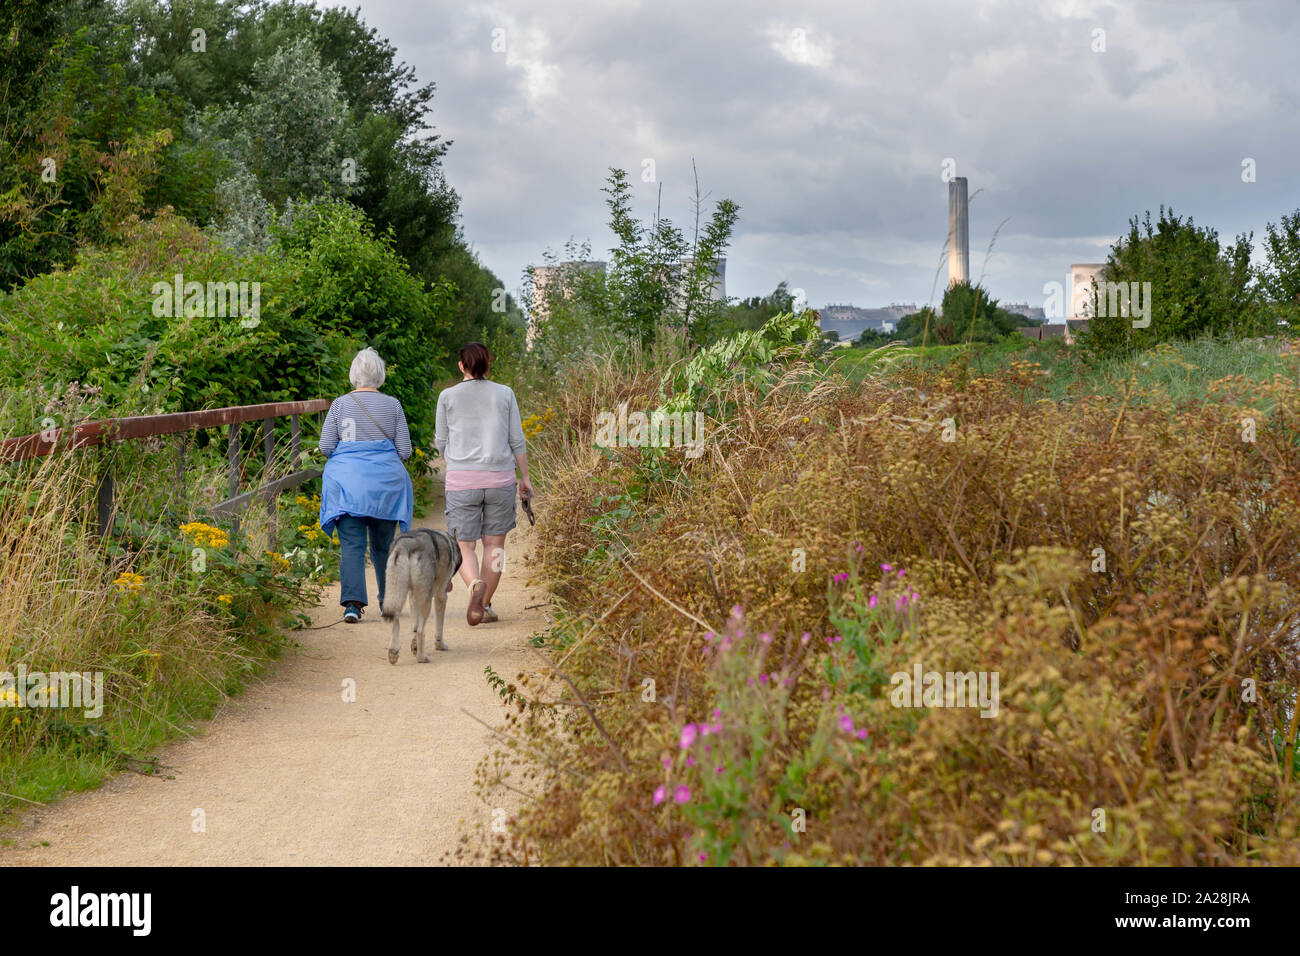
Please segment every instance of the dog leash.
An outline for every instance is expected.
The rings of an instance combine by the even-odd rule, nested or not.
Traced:
[[[291,633],[329,628],[345,622],[341,617],[340,619],[329,624],[309,627],[303,627],[290,632]]]

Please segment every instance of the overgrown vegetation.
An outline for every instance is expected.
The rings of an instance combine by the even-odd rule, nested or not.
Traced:
[[[416,450],[410,461],[420,506],[429,500],[426,448],[433,434],[434,382],[453,369],[452,345],[483,337],[509,351],[523,337],[520,313],[458,233],[457,196],[441,175],[447,146],[427,123],[433,92],[355,12],[266,0],[237,4],[203,0],[178,7],[153,0],[18,2],[0,8],[0,59],[5,101],[0,135],[0,437],[70,429],[88,420],[332,396],[348,389],[348,364],[359,346],[374,345],[389,364],[385,389],[403,401]],[[102,715],[28,706],[0,712],[0,807],[47,799],[64,786],[86,787],[116,767],[147,768],[156,744],[186,729],[276,652],[338,560],[318,526],[313,486],[279,497],[274,531],[259,507],[244,517],[239,533],[210,507],[228,496],[226,431],[121,443],[0,466],[0,588],[6,605],[0,670],[103,672],[107,697]],[[282,453],[266,462],[259,441],[245,444],[238,461],[242,490],[290,471]],[[116,521],[108,538],[97,538],[94,504],[99,475],[110,466],[116,478]],[[314,423],[307,420],[301,437],[304,456],[313,456]],[[289,422],[280,421],[275,436],[284,449]],[[177,470],[179,443],[186,442],[184,472]]]
[[[450,144],[430,130],[433,84],[418,85],[413,72],[355,10],[327,9],[280,0],[236,4],[201,0],[176,9],[160,0],[61,0],[57,3],[7,3],[0,15],[6,106],[0,133],[0,292],[74,266],[89,246],[107,252],[130,240],[134,222],[168,214],[192,223],[245,257],[276,250],[275,223],[288,224],[303,203],[345,204],[359,225],[345,231],[373,236],[417,286],[434,296],[435,322],[398,310],[392,318],[388,360],[412,369],[428,363],[440,374],[454,372],[450,348],[476,337],[517,338],[523,318],[496,278],[478,263],[457,227],[459,198],[442,176],[441,162]],[[378,289],[374,299],[333,300],[332,323],[358,339],[374,333],[373,312],[391,302],[392,290]],[[171,279],[172,270],[150,277],[107,276],[121,281],[123,294],[145,296],[152,281]],[[409,340],[419,337],[430,349],[410,350]],[[223,276],[266,281],[264,273]]]
[[[99,674],[103,689],[99,707],[46,706],[48,691],[12,684],[0,690],[0,791],[5,812],[50,799],[66,788],[85,789],[119,768],[153,773],[155,748],[167,738],[188,732],[292,640],[284,634],[307,619],[298,610],[314,602],[320,585],[330,580],[337,567],[336,545],[317,526],[319,499],[305,493],[278,498],[274,534],[263,509],[249,511],[238,534],[208,517],[208,506],[225,496],[226,470],[214,442],[202,448],[186,435],[177,438],[144,440],[7,464],[0,474],[0,590],[0,668],[13,678],[21,672]],[[103,468],[112,468],[118,484],[113,535],[102,540],[96,535],[95,488]],[[46,398],[46,410],[77,420],[98,397],[92,387],[77,386]],[[185,470],[177,476],[178,440],[187,442]],[[269,475],[285,473],[287,463],[273,460]]]
[[[504,729],[517,765],[485,764],[485,791],[507,779],[530,794],[500,858],[555,863],[703,864],[748,863],[1219,864],[1300,862],[1296,700],[1300,570],[1294,556],[1300,363],[1276,345],[1166,347],[1137,357],[1113,397],[1078,389],[1059,402],[1045,395],[1059,369],[1010,354],[987,369],[906,361],[848,380],[793,341],[752,363],[746,350],[694,377],[692,404],[706,414],[706,454],[692,460],[676,449],[592,447],[595,414],[622,404],[652,409],[694,363],[683,340],[668,335],[647,349],[586,361],[552,397],[556,416],[532,450],[547,489],[547,517],[536,557],[559,608],[547,642],[553,665],[516,678],[517,703]],[[1000,675],[997,717],[973,707],[895,706],[895,675],[926,671]],[[1165,370],[1197,350],[1221,364],[1172,376]],[[1230,369],[1252,348],[1265,374],[1239,376]]]
[[[982,342],[996,342],[1014,334],[1027,320],[1000,307],[982,285],[960,282],[947,287],[938,312],[927,306],[902,318],[894,332],[888,336],[888,340],[906,340],[919,345]],[[868,339],[861,344],[870,344],[872,340]]]
[[[609,225],[616,241],[608,266],[590,259],[590,244],[567,243],[564,264],[549,252],[546,264],[556,271],[556,278],[540,288],[531,270],[525,284],[530,301],[537,288],[543,314],[532,316],[536,340],[530,360],[539,368],[553,373],[568,360],[574,349],[589,348],[595,340],[609,335],[650,344],[661,327],[682,329],[694,343],[711,342],[726,327],[727,302],[715,294],[715,264],[724,258],[740,208],[728,199],[719,200],[708,220],[701,222],[705,200],[696,184],[694,225],[690,238],[657,210],[654,222],[645,225],[632,214],[632,189],[625,170],[611,169],[603,190],[610,216]]]

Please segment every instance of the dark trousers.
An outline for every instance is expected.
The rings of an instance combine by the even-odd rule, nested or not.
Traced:
[[[341,593],[340,604],[356,603],[364,607],[367,603],[365,568],[366,546],[368,537],[371,560],[375,570],[379,600],[382,605],[385,585],[385,575],[390,546],[396,532],[397,521],[345,515],[338,518],[336,524],[341,546]]]

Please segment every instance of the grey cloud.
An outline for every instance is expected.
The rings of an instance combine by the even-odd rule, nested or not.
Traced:
[[[765,294],[782,279],[806,290],[811,303],[926,301],[946,233],[946,192],[939,166],[949,156],[980,193],[971,206],[972,267],[978,271],[997,223],[1007,219],[987,272],[992,293],[1005,300],[1040,300],[1042,283],[1059,279],[1070,262],[1105,258],[1096,237],[1118,237],[1130,216],[1165,203],[1228,236],[1263,226],[1300,205],[1288,176],[1300,139],[1294,116],[1300,83],[1290,67],[1300,11],[1288,0],[1254,2],[919,2],[869,6],[817,0],[797,9],[785,3],[670,0],[661,3],[517,2],[424,5],[410,0],[360,0],[363,14],[438,91],[432,122],[455,143],[446,160],[448,179],[461,194],[465,233],[508,287],[524,266],[571,237],[591,239],[598,258],[611,242],[599,188],[609,165],[630,170],[641,215],[652,215],[658,185],[639,182],[641,159],[655,158],[667,215],[682,224],[688,216],[692,156],[713,199],[731,197],[743,207],[727,273],[730,293]],[[1240,182],[1240,161],[1249,155],[1259,163],[1257,183]],[[491,52],[492,28],[505,28],[511,55]],[[792,62],[793,30],[803,30],[804,62]],[[1089,48],[1095,28],[1106,30],[1106,53]]]

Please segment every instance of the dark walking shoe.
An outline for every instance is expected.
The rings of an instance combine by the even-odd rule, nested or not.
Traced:
[[[344,621],[350,624],[358,623],[361,619],[362,613],[362,609],[360,605],[354,602],[350,602],[346,607],[344,617]]]
[[[492,609],[490,604],[484,605],[482,621],[484,623],[493,623],[498,621],[499,619],[497,615]]]

